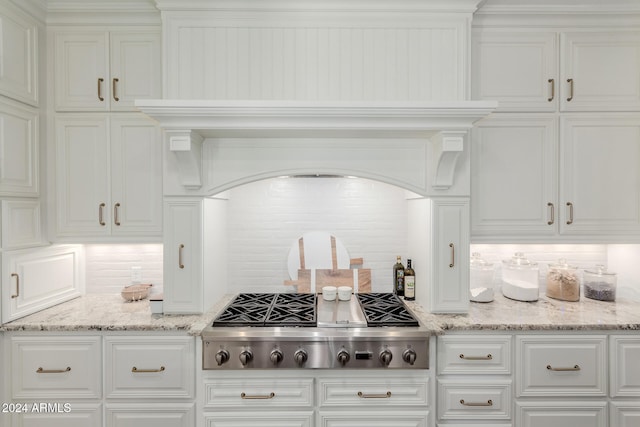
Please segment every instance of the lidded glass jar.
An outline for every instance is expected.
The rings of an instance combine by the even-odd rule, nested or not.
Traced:
[[[521,301],[537,301],[539,297],[539,269],[537,263],[532,262],[526,258],[522,252],[516,252],[512,258],[507,260],[503,260],[502,269],[502,292],[505,297]]]
[[[551,298],[568,301],[579,301],[580,297],[580,282],[577,273],[577,267],[569,265],[565,259],[559,259],[557,264],[549,264],[549,269],[546,278],[546,295]]]
[[[584,279],[584,291],[585,297],[596,300],[605,301],[615,301],[616,294],[617,278],[616,273],[606,271],[606,268],[602,265],[596,265],[595,269],[591,270],[585,270],[583,277]]]
[[[480,253],[475,252],[471,254],[470,267],[470,301],[477,302],[491,302],[494,298],[493,280],[494,272],[494,265],[488,262],[481,257]]]

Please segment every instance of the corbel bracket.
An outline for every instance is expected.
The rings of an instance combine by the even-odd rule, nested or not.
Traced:
[[[191,190],[196,190],[202,187],[202,147],[203,137],[199,134],[191,130],[166,130],[169,146],[169,151],[176,156],[181,182],[184,187]]]
[[[454,183],[455,171],[459,156],[464,150],[464,142],[468,135],[468,131],[442,131],[435,135],[431,138],[433,153],[435,175],[432,187],[436,190],[448,190]]]

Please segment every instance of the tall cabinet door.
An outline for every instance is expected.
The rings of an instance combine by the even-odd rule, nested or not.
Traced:
[[[472,234],[474,238],[489,239],[496,234],[503,236],[521,236],[525,235],[552,236],[556,234],[558,217],[557,194],[557,120],[554,115],[540,114],[517,115],[513,114],[496,114],[479,123],[472,131],[471,155],[472,159],[471,174]]]
[[[566,111],[634,111],[640,110],[640,32],[617,32],[599,32],[567,33],[561,35],[561,80],[563,91],[561,99],[561,110]]]
[[[144,117],[118,116],[113,115],[111,119],[111,198],[111,227],[114,235],[122,233],[130,236],[138,233],[147,236],[154,234],[160,235],[162,231],[162,168],[160,131],[152,121]]]
[[[55,34],[55,86],[55,106],[57,111],[107,111],[109,107],[109,84],[108,65],[109,61],[108,40],[108,33],[102,31],[98,32],[66,33],[61,32]]]
[[[57,235],[62,236],[95,235],[109,235],[111,227],[111,219],[109,191],[108,148],[107,116],[95,115],[76,115],[56,118],[56,218]]]
[[[164,227],[163,234],[164,250],[163,254],[164,270],[164,299],[163,308],[165,313],[201,313],[203,309],[203,270],[202,266],[203,254],[203,200],[176,199],[174,200],[166,200],[164,206]]]
[[[580,115],[565,115],[561,120],[561,150],[560,201],[563,214],[560,223],[560,233],[565,234],[616,235],[621,236],[640,233],[640,114],[632,113],[620,114],[602,114],[597,117]]]
[[[38,166],[39,140],[38,136],[39,120],[37,109],[15,102],[0,99],[0,195],[13,196],[38,196],[39,191],[38,180],[39,173]]]
[[[161,48],[161,36],[159,31],[139,33],[131,32],[118,33],[112,32],[110,38],[110,69],[111,79],[110,83],[111,111],[122,110],[135,110],[134,99],[156,99],[161,98],[161,60],[160,56]]]

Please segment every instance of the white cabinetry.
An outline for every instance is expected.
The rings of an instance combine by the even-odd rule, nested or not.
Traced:
[[[508,29],[491,29],[481,28],[473,31],[473,58],[474,68],[472,88],[473,99],[490,99],[499,101],[499,111],[637,111],[640,107],[640,81],[636,78],[640,71],[640,33],[629,31],[558,32],[552,31],[519,31]]]
[[[510,425],[512,418],[512,338],[508,335],[494,335],[478,334],[476,335],[445,335],[437,338],[437,416],[439,421],[446,422],[474,421],[499,425]]]
[[[56,230],[59,237],[77,236],[81,237],[118,236],[122,237],[145,236],[161,236],[161,196],[162,192],[161,175],[161,148],[159,130],[152,121],[139,115],[112,116],[93,114],[70,114],[56,116]]]
[[[31,250],[10,251],[2,254],[2,323],[7,322],[79,296],[84,290],[81,254],[80,248],[76,246],[63,245]]]
[[[136,111],[132,102],[136,99],[161,97],[160,58],[160,32],[156,30],[143,31],[134,29],[113,31],[69,30],[55,30],[54,36],[55,50],[54,56],[55,60],[55,107],[57,111]]]
[[[613,335],[610,339],[610,373],[610,395],[612,399],[610,410],[610,427],[629,427],[640,425],[640,366],[638,362],[640,358],[640,340],[637,336]]]
[[[39,101],[38,84],[38,25],[34,19],[9,2],[3,2],[0,6],[0,94],[37,107]]]

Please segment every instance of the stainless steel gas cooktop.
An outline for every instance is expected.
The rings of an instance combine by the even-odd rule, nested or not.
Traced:
[[[428,368],[428,349],[429,331],[422,325],[401,300],[393,294],[385,293],[356,294],[348,301],[327,301],[314,294],[296,294],[250,293],[237,295],[214,321],[212,325],[203,330],[203,369],[226,369],[325,368]]]

